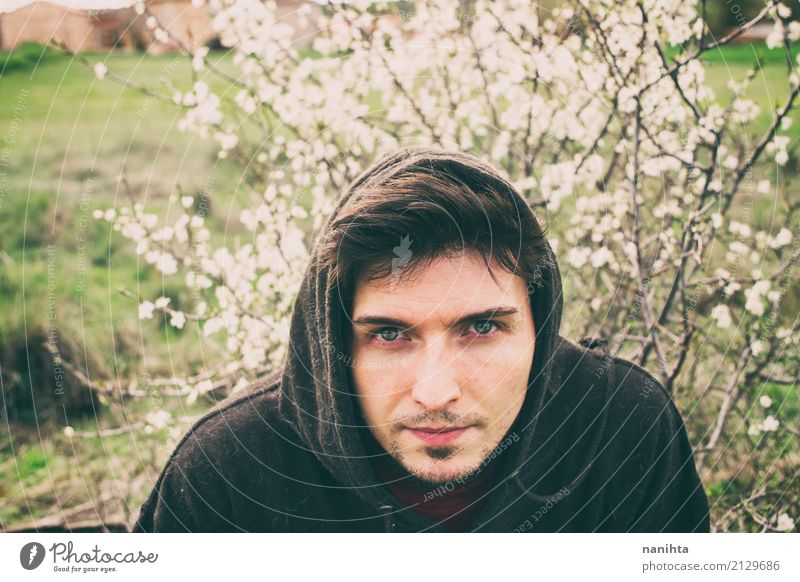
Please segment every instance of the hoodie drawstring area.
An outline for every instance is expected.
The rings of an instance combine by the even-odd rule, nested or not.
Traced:
[[[379,508],[383,513],[384,527],[384,531],[388,533],[394,533],[396,530],[396,523],[391,513],[393,508],[391,505],[383,505]]]

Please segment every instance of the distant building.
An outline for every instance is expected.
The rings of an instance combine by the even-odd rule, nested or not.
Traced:
[[[145,50],[160,52],[177,49],[177,45],[153,44],[153,30],[147,27],[145,16],[136,14],[133,8],[101,10],[84,10],[72,9],[46,2],[35,2],[13,12],[0,14],[0,50],[9,50],[26,41],[32,41],[45,44],[53,37],[60,37],[71,51],[107,50],[113,47],[126,51]],[[217,36],[211,27],[211,21],[207,7],[194,7],[190,0],[155,0],[147,3],[149,10],[157,17],[164,29],[186,46],[194,49],[206,44]],[[308,44],[315,34],[311,25],[315,18],[309,18],[309,25],[303,30],[299,30],[298,19],[293,15],[297,8],[306,3],[301,0],[277,0],[277,13],[297,30],[296,38],[303,44]],[[313,14],[319,14],[319,7],[314,5]]]
[[[743,43],[747,43],[759,41],[764,41],[770,33],[774,27],[774,22],[761,22],[751,27],[733,40],[734,44]]]

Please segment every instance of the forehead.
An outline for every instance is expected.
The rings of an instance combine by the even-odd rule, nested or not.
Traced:
[[[513,274],[492,262],[493,278],[483,261],[478,257],[464,253],[453,256],[437,258],[427,267],[414,272],[413,277],[402,277],[402,271],[385,279],[370,281],[361,280],[357,283],[353,298],[353,320],[367,314],[418,320],[434,317],[446,319],[480,311],[500,305],[514,306],[523,312],[528,304],[526,284],[522,277]]]

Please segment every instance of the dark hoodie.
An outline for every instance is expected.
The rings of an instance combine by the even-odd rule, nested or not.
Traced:
[[[316,244],[296,301],[291,321],[289,353],[282,369],[214,408],[192,427],[174,450],[134,525],[134,531],[273,532],[393,531],[445,531],[445,527],[400,502],[376,472],[374,460],[379,447],[364,423],[349,380],[342,316],[328,287],[329,273],[318,265]],[[544,261],[540,280],[530,296],[536,331],[536,345],[526,398],[515,422],[491,456],[493,482],[466,531],[495,532],[709,532],[708,502],[697,474],[682,419],[666,390],[645,370],[627,361],[573,343],[558,335],[562,310],[561,278],[552,249],[547,245],[548,261]],[[406,150],[381,162],[384,166],[419,163],[421,156],[457,164],[458,155],[428,150]],[[357,190],[358,179],[341,198],[329,224]],[[447,494],[458,482],[431,489],[430,499]],[[518,207],[533,216],[525,201],[517,193]]]

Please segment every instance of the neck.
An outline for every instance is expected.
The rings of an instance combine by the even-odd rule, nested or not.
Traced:
[[[444,529],[451,532],[468,531],[472,519],[477,515],[487,498],[497,477],[497,464],[492,462],[481,465],[478,469],[467,474],[442,483],[432,483],[415,477],[388,454],[388,452],[378,456],[374,464],[376,472],[396,499],[404,506],[412,511],[441,524]]]

